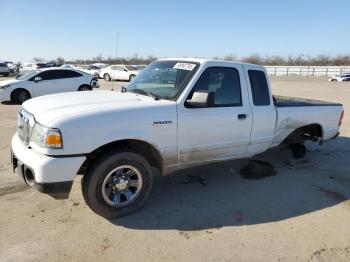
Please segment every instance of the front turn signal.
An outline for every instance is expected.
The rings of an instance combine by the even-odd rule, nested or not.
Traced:
[[[61,133],[57,130],[49,130],[47,135],[46,138],[46,147],[49,148],[62,148],[62,140]]]

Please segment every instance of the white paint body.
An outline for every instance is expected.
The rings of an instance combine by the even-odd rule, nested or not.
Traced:
[[[350,73],[345,73],[338,75],[334,75],[329,78],[329,81],[350,81]]]
[[[278,145],[297,128],[310,124],[319,124],[323,130],[323,140],[329,139],[337,135],[340,115],[343,110],[342,106],[292,107],[276,108],[270,95],[270,106],[254,106],[247,73],[249,69],[260,70],[266,73],[264,68],[259,66],[225,61],[190,59],[201,64],[199,68],[176,101],[164,100],[155,100],[151,97],[130,93],[123,93],[112,91],[105,91],[66,93],[41,97],[29,100],[23,104],[23,109],[32,114],[37,122],[48,127],[57,128],[61,131],[63,140],[63,149],[51,149],[43,148],[32,142],[25,148],[18,140],[17,134],[13,137],[12,148],[16,156],[24,163],[31,166],[34,170],[38,170],[38,182],[57,182],[73,180],[80,167],[85,160],[85,154],[89,154],[98,148],[111,142],[127,139],[137,139],[148,143],[156,149],[162,157],[164,175],[178,169],[215,161],[250,157]],[[238,69],[240,77],[242,92],[242,106],[215,108],[185,108],[185,101],[192,88],[205,69],[212,66],[231,67]],[[161,127],[154,125],[155,121],[167,121],[173,124]],[[246,114],[247,118],[243,120],[237,120],[237,114]],[[61,165],[64,172],[57,172]],[[66,156],[57,159],[53,156]]]
[[[94,87],[98,87],[97,82],[93,77],[94,76],[78,70],[70,68],[50,68],[46,69],[36,70],[22,77],[23,80],[15,79],[0,81],[0,102],[5,101],[11,101],[11,95],[14,90],[19,89],[24,89],[29,92],[31,98],[51,94],[66,92],[71,92],[78,91],[78,88],[83,85],[88,85]],[[34,81],[34,78],[42,72],[52,70],[64,70],[73,71],[78,73],[82,76],[77,77],[56,79],[48,80]]]
[[[137,76],[136,75],[140,72],[137,70],[129,70],[123,65],[113,65],[109,66],[100,70],[99,75],[102,79],[107,74],[110,76],[111,80],[129,80],[131,75]]]
[[[36,65],[37,64],[31,63],[25,63],[21,64],[21,65],[19,69],[19,74],[20,76],[23,75],[27,74],[38,69]]]

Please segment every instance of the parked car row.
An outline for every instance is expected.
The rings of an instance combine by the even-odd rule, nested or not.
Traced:
[[[99,87],[97,77],[77,69],[67,68],[57,68],[38,69],[28,73],[15,79],[0,81],[0,102],[10,101],[21,104],[28,99],[39,96],[57,93],[77,91],[87,91]]]
[[[99,63],[93,64],[87,67],[64,64],[57,67],[57,64],[51,63],[23,63],[19,69],[20,71],[16,79],[0,81],[0,102],[9,101],[21,104],[25,101],[31,98],[44,95],[58,93],[76,91],[86,91],[98,87],[98,78],[103,78],[107,81],[116,80],[125,80],[130,81],[145,67],[142,65],[135,66],[125,65],[110,65]],[[4,63],[0,63],[0,75],[9,76],[10,73],[8,65]]]
[[[61,65],[54,62],[39,62],[37,63],[23,63],[19,66],[17,74],[17,76],[21,76],[31,72],[38,69],[49,68],[55,67],[59,67]]]
[[[333,82],[340,81],[350,81],[350,73],[343,73],[343,74],[331,76],[329,80],[329,81]]]

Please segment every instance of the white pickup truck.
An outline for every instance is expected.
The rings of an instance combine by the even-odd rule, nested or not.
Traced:
[[[83,195],[87,203],[96,213],[109,218],[125,215],[138,209],[144,204],[151,190],[153,173],[158,170],[163,176],[176,170],[212,162],[251,157],[272,147],[282,145],[290,147],[295,157],[302,157],[306,151],[302,143],[308,140],[321,143],[338,136],[343,114],[342,104],[272,96],[270,87],[264,67],[248,64],[225,61],[193,59],[167,59],[156,61],[144,69],[138,76],[119,92],[113,91],[73,92],[45,96],[28,100],[22,106],[18,115],[17,131],[12,140],[12,161],[14,171],[22,177],[27,184],[57,198],[68,197],[73,181],[77,174],[81,174]]]

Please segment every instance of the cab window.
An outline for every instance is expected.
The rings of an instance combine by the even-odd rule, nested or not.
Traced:
[[[263,71],[255,70],[249,70],[248,72],[250,83],[253,101],[254,106],[265,106],[270,105],[270,95],[267,81],[265,73]]]

